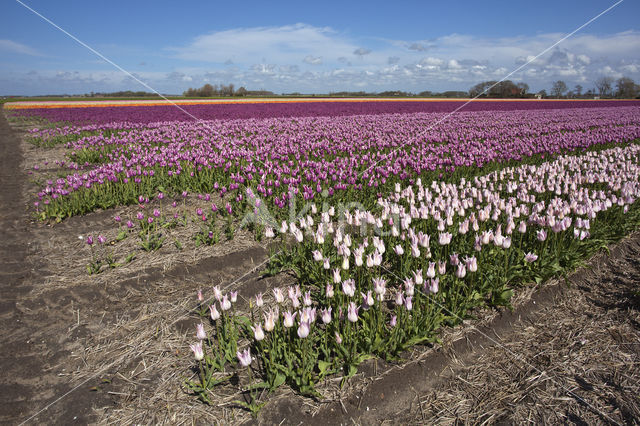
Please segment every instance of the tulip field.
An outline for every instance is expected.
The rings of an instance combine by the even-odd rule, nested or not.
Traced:
[[[37,149],[64,149],[65,159],[56,159],[57,174],[43,177],[32,200],[32,214],[37,220],[53,223],[97,211],[129,206],[129,216],[114,215],[115,237],[107,239],[100,233],[83,237],[89,253],[85,267],[89,275],[103,274],[148,253],[162,254],[169,242],[209,247],[231,240],[240,229],[251,233],[256,240],[268,243],[272,253],[260,272],[267,277],[287,273],[295,277],[295,285],[271,288],[242,304],[236,292],[204,283],[194,300],[193,316],[199,318],[188,353],[194,373],[182,379],[187,391],[206,404],[214,404],[217,389],[236,388],[238,404],[256,415],[277,388],[285,385],[302,395],[322,397],[322,382],[331,377],[347,383],[366,359],[398,360],[414,345],[437,345],[442,328],[456,326],[480,307],[507,307],[518,288],[568,273],[599,250],[637,229],[640,219],[640,102],[471,102],[459,110],[460,102],[309,102],[303,103],[63,108],[10,109],[14,119],[39,120],[26,137]],[[136,252],[120,250],[122,243],[136,240]],[[190,233],[188,240],[179,241],[175,230]]]

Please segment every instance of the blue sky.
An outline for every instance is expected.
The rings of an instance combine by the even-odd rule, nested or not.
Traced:
[[[417,92],[423,91],[466,90],[482,80],[499,80],[611,5],[616,1],[465,1],[447,2],[415,1],[219,2],[110,1],[106,2],[22,0],[25,3],[161,93],[180,94],[189,87],[199,87],[207,83],[285,92],[322,93],[345,90],[381,91],[395,89]],[[0,8],[0,95],[17,94],[27,95],[147,89],[13,0],[5,0]],[[586,91],[599,76],[628,77],[640,83],[640,1],[627,0],[512,76],[510,80],[527,82],[533,90],[549,89],[553,81],[564,80],[571,89],[579,83]]]

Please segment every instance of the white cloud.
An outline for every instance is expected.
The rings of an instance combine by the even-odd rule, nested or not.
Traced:
[[[616,79],[619,78],[623,77],[623,74],[615,69],[608,65],[606,65],[599,70],[601,75],[612,77]]]
[[[307,55],[303,60],[305,63],[313,65],[318,65],[322,64],[322,57],[315,57],[311,55]]]
[[[419,62],[422,63],[420,64],[427,65],[439,66],[445,63],[444,62],[442,59],[430,57],[428,57],[423,59]]]
[[[462,67],[457,60],[453,59],[452,59],[448,61],[448,68],[451,69],[462,69]]]
[[[140,78],[162,93],[180,93],[188,87],[198,87],[204,84],[233,84],[251,89],[265,89],[281,92],[323,93],[359,87],[369,91],[397,89],[417,92],[425,90],[466,90],[480,81],[501,79],[518,67],[527,65],[508,79],[527,82],[533,90],[548,89],[553,81],[564,79],[570,87],[579,82],[587,89],[601,75],[616,77],[625,75],[640,83],[640,32],[634,31],[605,35],[579,34],[570,38],[542,56],[537,55],[562,38],[563,34],[541,34],[525,37],[484,38],[461,34],[451,34],[428,40],[387,40],[358,38],[329,28],[298,24],[278,27],[239,28],[204,34],[179,47],[167,47],[175,62],[162,72],[140,72]],[[0,93],[15,93],[15,87],[54,87],[62,93],[83,93],[91,91],[148,90],[116,71],[79,71],[67,70],[58,75],[55,71],[41,71],[31,76],[26,69],[11,75],[23,86],[7,83],[9,72],[0,80]],[[0,50],[33,55],[39,53],[28,47],[6,40],[0,40]],[[38,93],[51,93],[50,89]]]
[[[640,79],[634,64],[640,63],[640,32],[631,31],[603,36],[580,34],[568,39],[543,56],[539,54],[565,35],[552,33],[513,37],[483,38],[462,34],[451,34],[427,40],[361,40],[328,28],[298,24],[290,26],[245,28],[210,33],[196,38],[187,46],[171,49],[179,58],[218,65],[222,60],[232,59],[245,79],[258,80],[267,87],[266,75],[279,81],[285,79],[296,86],[282,91],[298,90],[310,84],[318,85],[311,91],[324,91],[337,85],[345,85],[364,81],[371,90],[380,90],[380,84],[406,90],[421,89],[428,82],[436,86],[428,88],[437,90],[450,88],[465,89],[482,80],[503,78],[518,67],[523,66],[522,70],[507,78],[517,81],[526,80],[532,86],[545,86],[555,79],[565,78],[571,81],[595,80],[605,64],[618,73],[629,73],[631,78]],[[300,64],[304,71],[310,73],[303,82],[300,70],[291,70],[291,64]],[[451,87],[451,81],[457,82],[455,87]],[[347,69],[350,78],[344,78]]]
[[[361,56],[367,55],[371,53],[371,50],[369,49],[363,48],[362,47],[355,49],[353,52],[354,55]]]
[[[10,40],[4,39],[0,39],[0,51],[4,51],[14,53],[22,54],[32,56],[45,56],[39,52],[35,49],[23,44]]]
[[[299,63],[307,58],[333,58],[350,56],[358,46],[350,42],[332,29],[316,27],[303,24],[297,24],[278,27],[265,27],[243,28],[214,32],[197,37],[188,45],[181,47],[173,47],[167,48],[180,59],[201,62],[222,63],[230,59],[236,64],[253,64],[257,58],[263,58],[269,62],[281,64],[288,63]]]
[[[427,51],[431,47],[429,43],[417,42],[413,42],[408,45],[407,49],[414,51],[421,52]]]
[[[581,54],[577,56],[577,60],[583,64],[585,65],[589,65],[591,62],[591,58],[588,56],[584,54]]]
[[[624,65],[620,67],[620,70],[626,73],[631,74],[635,74],[640,73],[640,65],[632,64],[628,64],[630,65]]]

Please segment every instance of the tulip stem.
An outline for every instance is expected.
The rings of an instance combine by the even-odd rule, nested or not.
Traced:
[[[208,381],[205,373],[202,360],[200,360],[199,363],[199,368],[201,383],[203,389],[207,389],[208,385]]]

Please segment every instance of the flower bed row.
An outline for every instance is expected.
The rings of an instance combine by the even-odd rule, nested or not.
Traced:
[[[506,167],[488,174],[461,178],[451,183],[418,180],[412,185],[396,183],[392,191],[379,197],[373,209],[358,208],[352,205],[314,206],[297,220],[266,227],[265,236],[272,238],[282,237],[287,243],[271,259],[268,272],[293,271],[301,284],[284,289],[277,288],[269,295],[260,294],[251,302],[250,313],[236,311],[236,293],[225,294],[215,287],[210,302],[199,293],[200,311],[204,322],[198,326],[196,343],[191,346],[198,365],[198,376],[187,384],[203,401],[210,402],[216,386],[230,386],[229,377],[241,374],[240,388],[249,398],[241,403],[255,413],[266,400],[257,389],[273,390],[285,383],[303,394],[318,395],[317,384],[329,375],[338,374],[346,379],[356,373],[359,363],[371,357],[394,359],[409,346],[437,341],[438,331],[443,324],[457,324],[476,306],[508,305],[514,288],[524,283],[543,280],[574,267],[592,253],[640,225],[640,144],[629,145],[575,155],[563,155],[539,164]]]
[[[129,106],[85,108],[35,108],[11,110],[11,114],[22,117],[41,117],[53,122],[66,122],[78,125],[118,123],[149,123],[175,121],[216,120],[286,117],[326,117],[396,113],[402,114],[425,113],[445,113],[454,111],[461,107],[460,111],[496,111],[550,109],[632,106],[639,106],[639,101],[604,101],[582,100],[577,101],[525,100],[512,101],[494,100],[486,101],[478,100],[465,104],[467,100],[451,101],[435,100],[391,101],[332,101],[327,99],[316,102],[298,102],[272,103],[192,105],[138,106]]]
[[[612,142],[624,143],[640,138],[640,107],[603,108],[521,111],[494,111],[459,113],[449,117],[442,114],[374,115],[350,117],[298,118],[291,120],[261,119],[192,123],[158,123],[149,127],[115,128],[110,125],[95,127],[99,135],[86,136],[68,143],[70,163],[65,166],[76,172],[55,180],[51,179],[39,194],[37,206],[42,218],[62,218],[103,208],[136,203],[139,196],[153,197],[160,187],[172,195],[183,191],[232,193],[239,204],[243,202],[245,188],[250,188],[269,205],[285,208],[292,197],[309,200],[323,194],[332,199],[350,199],[363,202],[363,189],[370,188],[368,202],[397,182],[422,176],[437,178],[443,174],[464,173],[498,164],[524,161],[532,157],[557,154]]]

